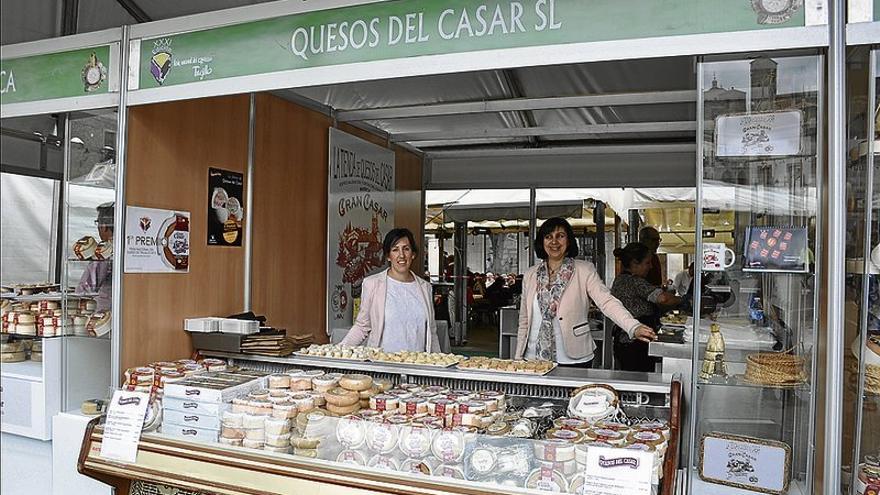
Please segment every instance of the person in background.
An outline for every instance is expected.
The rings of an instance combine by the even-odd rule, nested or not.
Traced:
[[[692,261],[685,271],[678,272],[675,277],[673,283],[673,287],[677,296],[681,297],[685,295],[688,291],[694,275],[694,265]]]
[[[639,242],[648,247],[651,252],[651,263],[650,270],[645,278],[654,286],[661,287],[663,283],[663,277],[661,264],[657,252],[661,243],[661,237],[659,231],[653,227],[645,226],[639,232]]]
[[[102,312],[111,310],[112,302],[112,262],[108,260],[94,260],[89,263],[82,275],[76,289],[77,293],[91,294],[96,293],[96,311]],[[114,235],[114,202],[109,202],[100,205],[96,208],[97,212],[97,218],[95,222],[100,241],[112,243]]]
[[[655,340],[656,336],[652,328],[643,325],[633,317],[603,283],[592,263],[574,259],[579,252],[571,226],[564,218],[550,218],[542,224],[534,241],[535,254],[541,261],[529,269],[524,276],[518,330],[518,343],[514,358],[538,359],[554,361],[560,364],[587,368],[591,367],[595,348],[590,332],[589,320],[590,300],[594,301],[602,312],[623,329],[629,337],[647,342]]]
[[[440,352],[435,320],[431,284],[415,275],[410,269],[418,250],[412,232],[404,228],[394,228],[384,237],[383,254],[390,265],[388,269],[365,278],[362,283],[362,302],[355,322],[341,343],[345,345],[355,346],[365,344],[370,347],[380,347],[387,352],[410,351]]]
[[[622,272],[615,278],[610,293],[622,302],[623,306],[642,324],[654,330],[659,330],[660,326],[661,306],[677,306],[682,300],[650,282],[646,279],[651,267],[651,248],[641,243],[631,243],[622,248],[614,249],[614,256],[621,262]],[[614,338],[614,354],[620,369],[632,371],[654,372],[656,360],[648,355],[648,346],[645,341],[633,339],[619,327],[615,327],[613,334]]]

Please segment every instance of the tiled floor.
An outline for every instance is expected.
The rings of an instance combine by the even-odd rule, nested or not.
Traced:
[[[49,495],[52,491],[52,443],[48,441],[44,442],[2,432],[0,436],[0,495]]]

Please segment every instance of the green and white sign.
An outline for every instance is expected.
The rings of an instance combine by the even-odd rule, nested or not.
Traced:
[[[0,103],[7,104],[108,93],[108,80],[110,52],[110,45],[55,53],[0,60]]]
[[[144,40],[141,45],[139,88],[152,88],[246,75],[263,74],[294,69],[429,55],[458,53],[494,49],[766,29],[804,26],[803,2],[799,0],[610,0],[521,0],[517,1],[441,0],[396,0],[335,9],[296,14],[235,25]]]

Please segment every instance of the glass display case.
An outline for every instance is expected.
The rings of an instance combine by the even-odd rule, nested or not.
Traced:
[[[2,257],[0,280],[2,285],[3,431],[44,439],[51,438],[51,417],[61,411],[78,408],[83,400],[104,396],[110,383],[110,333],[112,245],[99,241],[112,239],[116,171],[113,165],[117,125],[115,109],[33,116],[2,119]]]
[[[207,359],[200,364],[221,372],[198,371],[199,363],[177,362],[191,375],[183,380],[163,379],[162,398],[153,401],[143,435],[135,462],[102,458],[99,452],[103,433],[100,428],[88,431],[82,448],[81,465],[84,473],[106,480],[109,476],[116,487],[138,487],[158,483],[195,491],[298,493],[334,493],[342,487],[372,493],[590,493],[582,488],[604,483],[632,483],[630,493],[672,494],[676,485],[680,410],[680,381],[669,375],[557,368],[542,376],[412,364],[392,364],[306,356],[277,358],[238,354],[214,353],[229,360]],[[167,374],[174,363],[154,363],[160,365],[129,370],[126,389],[136,391],[149,381],[146,375]],[[603,479],[604,470],[588,467],[600,461],[626,467],[621,476]]]
[[[842,448],[844,494],[863,495],[880,490],[880,386],[880,284],[880,223],[880,175],[877,171],[880,149],[878,141],[878,76],[877,52],[862,47],[851,50],[848,72],[849,85],[848,92],[849,150],[847,166],[847,215],[846,274],[844,345],[844,422]]]
[[[693,342],[693,412],[690,493],[746,493],[753,492],[807,494],[812,492],[816,397],[817,275],[817,231],[822,232],[818,213],[819,165],[822,161],[822,56],[799,53],[704,59],[697,72],[700,84],[698,150],[701,160],[698,170],[699,238],[692,317],[688,322],[685,339]],[[734,226],[731,243],[714,238],[714,230],[703,228],[719,212],[733,212]]]

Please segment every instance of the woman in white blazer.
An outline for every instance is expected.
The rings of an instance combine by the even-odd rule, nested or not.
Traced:
[[[595,344],[591,336],[588,317],[591,299],[596,303],[600,310],[631,337],[648,342],[657,339],[654,330],[636,320],[611,293],[601,280],[592,263],[574,259],[579,252],[571,226],[564,218],[550,218],[542,224],[534,241],[535,254],[541,261],[527,271],[524,276],[519,318],[517,347],[514,358],[541,359],[554,361],[562,365],[590,367],[594,356]]]
[[[410,267],[418,252],[412,232],[404,228],[395,228],[386,235],[383,244],[383,254],[390,264],[389,268],[379,273],[365,278],[362,283],[360,310],[353,325],[341,343],[345,345],[363,345],[383,348],[386,352],[409,351],[440,352],[434,313],[431,285],[413,274]]]

